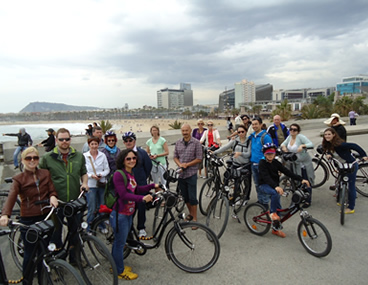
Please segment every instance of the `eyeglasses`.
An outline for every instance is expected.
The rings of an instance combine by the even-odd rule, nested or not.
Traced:
[[[204,125],[204,123],[198,123],[198,125]]]
[[[130,143],[134,141],[133,139],[125,139],[124,142],[127,143],[127,142]]]
[[[245,117],[241,120],[249,120],[249,118]]]
[[[238,131],[238,133],[245,133],[245,131]]]
[[[133,160],[134,161],[138,158],[134,156],[135,157],[126,157],[125,159],[128,161],[132,161]]]
[[[70,141],[72,139],[70,138],[58,138],[58,141],[62,142],[66,141]]]
[[[207,126],[213,126],[213,124],[207,124]]]
[[[292,131],[296,131],[297,133],[298,129],[294,128],[291,128],[288,130]]]
[[[33,161],[38,161],[39,160],[39,156],[27,156],[23,159],[25,160],[28,161],[35,160]]]
[[[106,140],[109,142],[115,142],[115,140]]]

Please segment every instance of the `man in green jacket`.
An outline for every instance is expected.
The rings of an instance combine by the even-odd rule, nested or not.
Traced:
[[[64,128],[60,128],[56,134],[56,142],[57,146],[51,151],[44,154],[39,165],[41,168],[49,170],[51,174],[51,178],[55,187],[59,199],[65,202],[76,199],[84,187],[88,191],[88,177],[86,168],[85,159],[82,153],[78,152],[70,146],[71,142],[70,131]],[[55,218],[54,220],[55,226],[55,231],[53,235],[52,240],[58,248],[62,246],[61,233],[62,235],[62,226],[59,220],[63,221],[64,217],[62,210],[58,212],[59,219]],[[76,231],[78,226],[79,225],[75,225],[75,220],[71,219],[68,219],[68,225],[69,231]],[[70,260],[71,263],[76,262],[71,255]]]

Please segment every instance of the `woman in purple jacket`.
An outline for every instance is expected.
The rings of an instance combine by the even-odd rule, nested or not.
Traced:
[[[116,134],[112,131],[107,131],[104,137],[104,141],[106,145],[102,152],[106,155],[110,170],[110,172],[107,176],[107,181],[109,176],[114,173],[117,168],[116,167],[116,159],[119,153],[120,153],[120,149],[116,146],[117,142],[117,138]]]

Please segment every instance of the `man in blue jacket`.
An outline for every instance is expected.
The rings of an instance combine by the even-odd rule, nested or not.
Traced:
[[[145,150],[141,148],[136,146],[136,135],[132,132],[128,131],[122,136],[124,144],[127,149],[132,149],[137,152],[138,158],[138,162],[137,166],[133,168],[134,177],[136,181],[139,186],[147,185],[147,179],[151,172],[152,167],[152,163],[150,158]],[[145,203],[141,202],[142,203],[137,203],[138,214],[138,223],[137,228],[139,232],[139,237],[145,237],[147,234],[145,230],[146,212]]]
[[[289,135],[289,131],[287,127],[282,123],[281,122],[281,118],[279,115],[275,115],[273,118],[273,124],[269,126],[269,127],[267,130],[273,141],[273,143],[277,146],[275,147],[279,147],[282,143]]]

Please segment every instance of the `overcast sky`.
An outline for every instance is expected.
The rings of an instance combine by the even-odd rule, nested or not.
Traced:
[[[122,108],[126,102],[131,109],[147,105],[156,106],[156,91],[163,88],[179,88],[179,82],[191,83],[194,94],[194,104],[218,104],[218,95],[224,90],[234,88],[234,83],[245,79],[253,81],[257,84],[271,83],[277,89],[335,86],[344,76],[368,74],[368,4],[366,0],[329,0],[288,1],[280,0],[191,0],[141,1],[107,0],[19,1],[0,0],[0,113],[17,112],[31,102],[50,102],[111,108]]]

